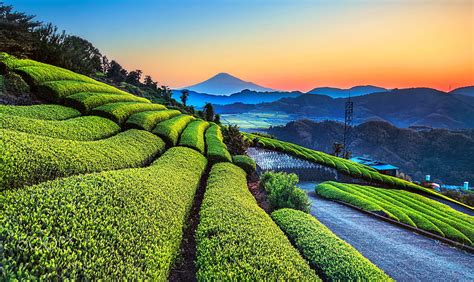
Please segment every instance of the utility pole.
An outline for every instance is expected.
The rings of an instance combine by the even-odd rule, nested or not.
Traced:
[[[349,143],[349,130],[352,125],[353,115],[353,101],[352,103],[350,92],[347,100],[345,104],[345,118],[344,125],[343,146],[343,157],[347,157],[349,156],[347,147]]]

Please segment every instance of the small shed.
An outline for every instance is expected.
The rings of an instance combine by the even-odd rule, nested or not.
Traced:
[[[354,157],[349,160],[374,168],[375,169],[379,172],[388,175],[397,177],[399,168],[390,164],[383,162],[364,157]]]

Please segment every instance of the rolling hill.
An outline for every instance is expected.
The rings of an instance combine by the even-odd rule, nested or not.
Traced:
[[[354,123],[358,124],[368,121],[377,120],[390,122],[398,127],[421,126],[456,129],[463,128],[474,128],[474,98],[460,95],[450,95],[444,92],[428,88],[411,88],[394,90],[387,92],[375,93],[352,98],[354,105]],[[221,106],[216,106],[216,111],[220,113],[241,113],[243,109],[247,112],[282,112],[298,116],[302,118],[309,118],[335,120],[343,120],[346,99],[340,98],[334,99],[328,96],[313,94],[307,94],[292,98],[285,98],[269,103],[264,103],[253,105],[234,104]]]
[[[307,92],[307,94],[314,94],[325,95],[334,98],[345,98],[349,96],[349,95],[353,97],[358,96],[374,93],[383,92],[390,91],[384,88],[375,86],[368,85],[366,86],[355,86],[351,88],[347,89],[336,88],[330,87],[321,87],[315,88]]]
[[[467,96],[474,97],[474,86],[465,86],[467,87],[463,87],[455,89],[449,92],[451,94],[459,95],[463,95]]]

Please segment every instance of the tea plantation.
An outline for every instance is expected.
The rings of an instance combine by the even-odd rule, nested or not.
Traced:
[[[392,280],[389,276],[309,214],[289,209],[277,210],[270,214],[261,208],[247,186],[247,176],[255,177],[256,163],[246,155],[231,155],[222,135],[221,126],[133,95],[88,77],[54,66],[0,53],[0,71],[16,73],[28,84],[32,92],[52,104],[25,106],[0,106],[0,280],[167,280],[176,267],[184,260],[182,250],[191,238],[195,238],[194,269],[190,270],[198,281],[300,280],[304,281],[367,280]],[[292,144],[246,133],[245,138],[255,146],[286,152],[308,160],[334,168],[344,173],[390,189],[329,182],[321,184],[315,191],[324,197],[349,203],[371,211],[381,212],[394,219],[471,246],[474,241],[474,221],[471,217],[411,191],[440,195],[409,182],[381,174],[370,168]],[[199,219],[193,234],[187,237],[192,218]]]

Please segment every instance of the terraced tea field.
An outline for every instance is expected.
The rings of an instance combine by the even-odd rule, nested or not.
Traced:
[[[199,281],[226,280],[391,280],[388,274],[310,215],[288,209],[267,213],[260,206],[247,187],[247,176],[255,177],[256,163],[246,155],[231,155],[224,141],[221,126],[133,95],[88,77],[57,67],[0,53],[0,70],[19,74],[28,84],[32,92],[53,104],[26,106],[0,106],[0,280],[168,280],[183,263],[182,252],[189,243],[187,238],[195,238],[195,245],[191,245],[191,276]],[[407,197],[406,191],[383,189],[360,194],[360,187],[347,187],[349,197],[360,197],[395,219],[413,224],[422,229],[428,221],[437,223],[429,230],[460,242],[472,244],[472,217],[452,211],[449,207],[434,203],[420,194],[416,196],[416,203]],[[426,192],[413,184],[384,176],[366,167],[278,140],[266,139],[247,134],[246,138],[256,145],[289,152],[307,159],[386,186]],[[198,220],[197,228],[192,229],[191,219]],[[340,183],[326,183],[329,187],[339,187]]]

